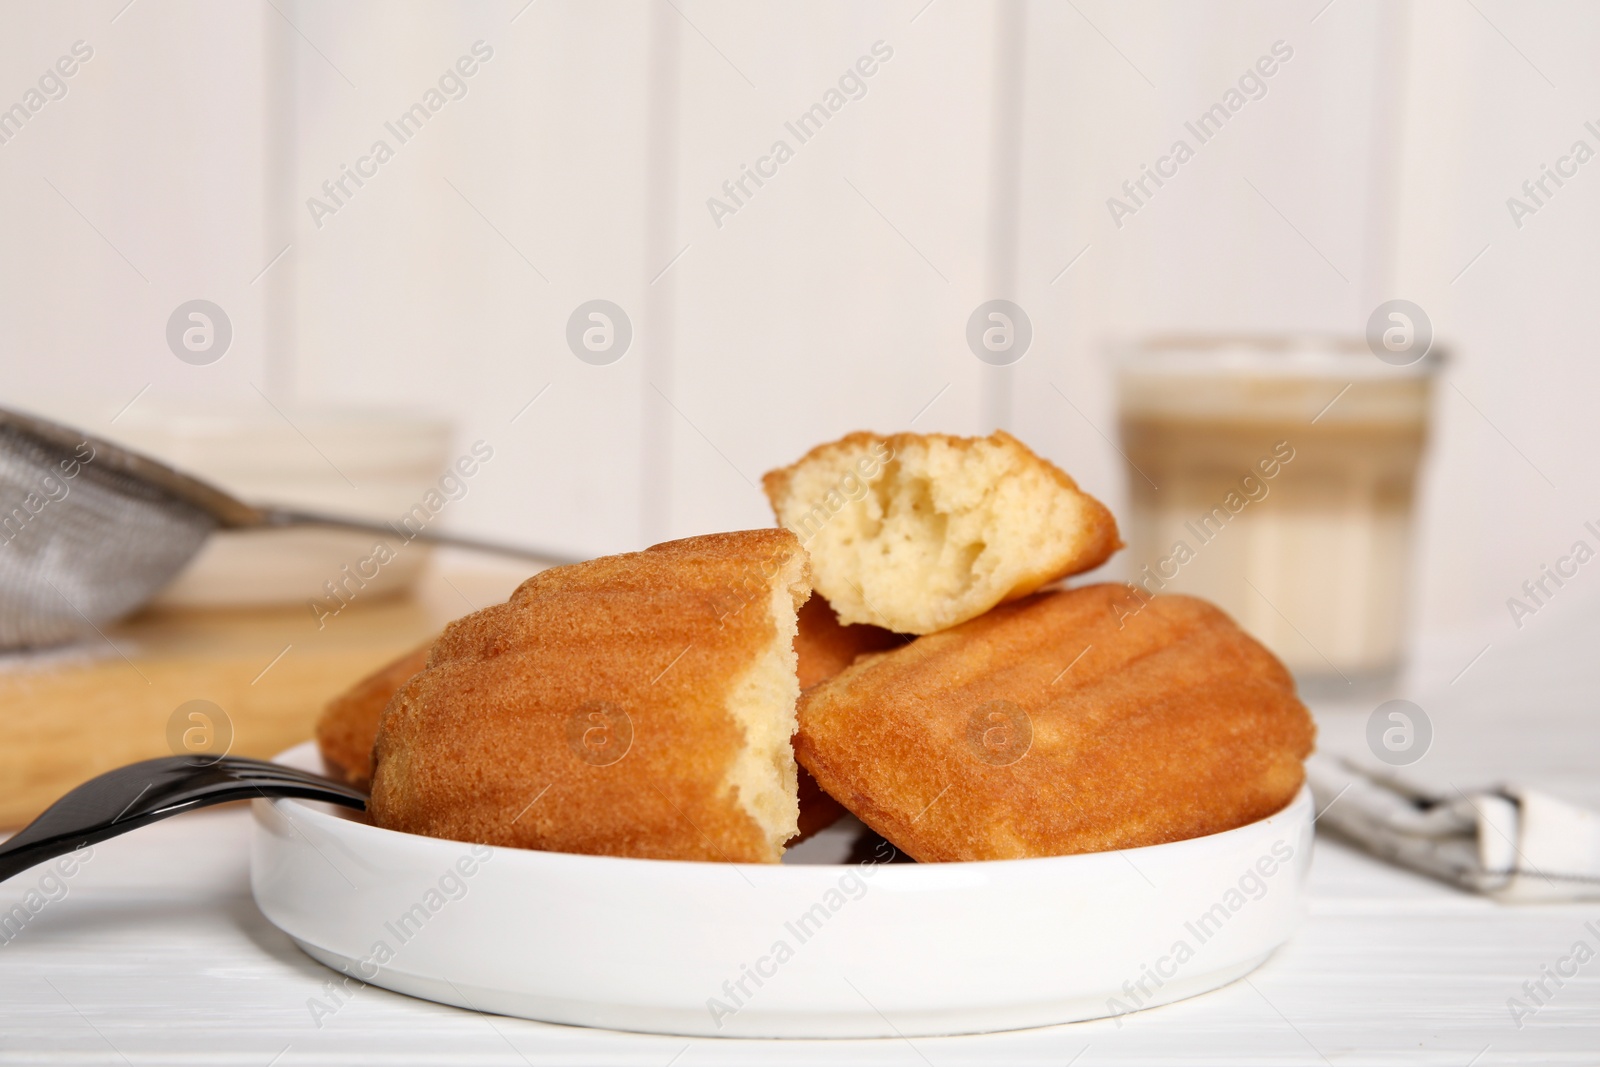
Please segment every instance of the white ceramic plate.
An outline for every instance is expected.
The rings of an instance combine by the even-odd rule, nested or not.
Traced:
[[[292,800],[256,801],[251,885],[262,912],[314,958],[357,979],[415,996],[474,1009],[559,1023],[694,1036],[851,1037],[969,1033],[1030,1027],[1118,1014],[1211,991],[1251,971],[1289,937],[1301,915],[1312,840],[1311,794],[1303,789],[1287,808],[1255,824],[1203,838],[1118,852],[1010,861],[934,864],[844,863],[860,824],[833,827],[772,866],[625,859],[478,846],[382,830],[335,808]],[[279,757],[285,763],[320,771],[320,759],[309,742]]]

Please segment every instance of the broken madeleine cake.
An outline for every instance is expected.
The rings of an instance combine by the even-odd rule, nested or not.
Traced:
[[[1097,567],[1121,546],[1114,518],[1100,502],[1081,491],[1070,477],[1004,431],[982,439],[905,433],[888,436],[859,432],[814,448],[793,465],[766,473],[762,484],[781,526],[797,534],[812,558],[813,583],[845,624],[869,624],[900,633],[927,634],[954,626],[1065,576]]]
[[[426,667],[433,639],[399,657],[360,680],[328,703],[316,722],[316,741],[330,772],[363,789],[371,788],[371,756],[382,712],[399,688]],[[868,625],[841,625],[824,598],[813,596],[799,609],[795,642],[798,683],[802,689],[836,674],[862,653],[900,646],[910,638]],[[798,767],[799,833],[791,845],[838,821],[845,810],[821,789],[804,769]]]
[[[770,529],[699,536],[541,572],[522,584],[507,602],[452,622],[434,645],[425,670],[405,681],[382,714],[375,746],[370,816],[380,827],[469,842],[591,854],[682,860],[775,863],[797,830],[797,775],[791,745],[799,687],[796,672],[796,611],[810,593],[805,551],[787,530]]]

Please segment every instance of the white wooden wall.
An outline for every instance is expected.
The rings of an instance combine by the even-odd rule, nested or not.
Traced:
[[[442,411],[505,455],[448,520],[461,529],[595,553],[770,520],[754,482],[816,441],[859,427],[977,432],[1005,424],[1115,503],[1122,494],[1106,343],[1161,328],[1359,331],[1376,302],[1397,295],[1422,303],[1457,357],[1441,390],[1418,573],[1423,626],[1516,641],[1503,601],[1600,515],[1592,355],[1600,162],[1587,166],[1518,230],[1503,201],[1570,145],[1600,113],[1592,53],[1600,11],[1573,1],[1524,8],[1506,0],[1179,4],[1020,0],[752,5],[713,0],[418,4],[111,0],[7,6],[0,14],[0,105],[8,105],[80,38],[96,53],[0,154],[0,401],[106,421],[132,397],[158,411],[323,403],[392,404]],[[1105,204],[1279,40],[1294,51],[1251,102],[1136,214],[1115,225]],[[316,227],[305,204],[481,38],[494,57],[338,211]],[[197,296],[221,303],[235,323],[234,348],[214,366],[190,367],[168,353],[161,332],[173,306]],[[1021,303],[1034,323],[1033,349],[1009,369],[980,365],[963,340],[968,313],[991,296]],[[633,347],[610,367],[580,363],[563,340],[568,314],[593,297],[619,303],[634,322]],[[803,146],[784,128],[881,39],[894,56]],[[719,228],[705,202],[783,136],[795,155]],[[1551,613],[1593,609],[1600,578],[1585,576]]]

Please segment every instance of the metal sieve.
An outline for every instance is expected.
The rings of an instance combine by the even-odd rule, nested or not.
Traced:
[[[214,530],[320,525],[364,531],[394,538],[401,534],[384,524],[281,507],[248,505],[212,486],[130,450],[40,418],[0,409],[0,649],[49,645],[85,637],[143,605],[182,570]],[[404,539],[508,554],[557,563],[572,561],[555,552],[496,544],[458,536],[425,532],[404,535]]]

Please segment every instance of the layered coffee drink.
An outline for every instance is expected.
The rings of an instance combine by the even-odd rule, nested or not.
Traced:
[[[1362,341],[1303,337],[1161,337],[1129,348],[1118,355],[1120,437],[1128,465],[1130,500],[1124,528],[1136,597],[1179,591],[1213,600],[1277,654],[1302,680],[1381,681],[1402,661],[1411,577],[1409,558],[1417,474],[1427,435],[1431,389],[1438,352],[1404,368],[1379,361]]]

